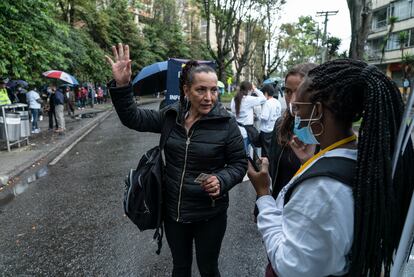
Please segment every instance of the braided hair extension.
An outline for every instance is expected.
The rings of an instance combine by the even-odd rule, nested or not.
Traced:
[[[278,142],[281,146],[287,144],[290,140],[293,134],[293,126],[294,118],[289,111],[289,106],[287,108],[282,116],[282,121],[278,127]],[[287,73],[285,77],[285,84],[288,79],[288,77],[293,76],[299,76],[302,78],[306,76],[311,69],[315,68],[318,64],[310,63],[302,63],[304,64],[299,64],[291,68]]]
[[[325,63],[310,71],[306,80],[308,92],[312,103],[320,102],[333,113],[340,127],[350,128],[354,122],[362,118],[359,133],[357,167],[353,188],[354,204],[354,238],[350,258],[350,276],[380,276],[383,269],[385,276],[389,276],[393,254],[398,245],[413,190],[414,178],[413,170],[414,162],[413,148],[411,139],[398,165],[394,180],[391,179],[391,162],[399,127],[401,122],[404,106],[398,87],[374,66],[367,66],[365,62],[349,59],[341,59]]]
[[[212,73],[216,74],[215,70],[211,67],[205,64],[201,64],[194,60],[191,60],[186,63],[182,69],[179,79],[180,99],[180,107],[183,108],[187,105],[185,97],[184,88],[184,86],[188,86],[190,87],[193,83],[195,74],[203,72],[206,73]]]
[[[236,116],[239,116],[240,112],[241,102],[244,96],[248,95],[248,92],[252,90],[253,88],[253,84],[248,81],[243,81],[240,85],[238,90],[234,98],[236,114]]]

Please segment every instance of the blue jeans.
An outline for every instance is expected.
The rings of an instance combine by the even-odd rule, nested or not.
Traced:
[[[247,154],[249,154],[249,148],[250,142],[248,138],[243,138],[244,147]]]
[[[32,125],[32,131],[35,131],[33,130],[38,129],[38,123],[39,113],[39,109],[30,109],[33,120]]]

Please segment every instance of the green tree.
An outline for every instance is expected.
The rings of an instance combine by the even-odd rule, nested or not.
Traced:
[[[398,17],[392,16],[390,18],[389,16],[388,22],[389,26],[387,34],[384,39],[382,46],[381,53],[380,64],[382,63],[385,55],[385,51],[387,46],[387,44],[392,35],[393,29],[394,31],[394,26],[396,22],[398,19]]]
[[[156,61],[166,60],[166,59],[175,57],[184,58],[190,58],[190,51],[180,26],[177,21],[177,13],[175,0],[155,0],[153,8],[154,12],[154,17],[148,21],[143,31],[145,36],[149,42],[149,49]]]
[[[72,50],[68,54],[66,63],[68,67],[67,70],[73,74],[81,80],[91,80],[102,83],[108,81],[111,77],[111,71],[104,59],[105,52],[101,49],[97,43],[93,41],[87,32],[83,30],[79,30],[71,28],[66,37],[62,37],[63,42]]]
[[[262,58],[261,63],[263,76],[259,80],[260,82],[270,77],[279,67],[285,56],[287,52],[285,48],[283,51],[281,36],[277,30],[279,26],[278,25],[278,20],[280,16],[281,7],[287,2],[284,0],[261,0],[260,3],[260,14],[265,15],[264,19],[265,20],[261,21],[263,30],[265,31],[266,39],[265,46],[262,50]]]
[[[66,55],[70,52],[70,48],[63,43],[60,38],[67,35],[68,29],[63,25],[57,22],[52,15],[53,7],[49,1],[38,0],[28,1],[13,1],[9,0],[0,2],[0,46],[0,74],[27,80],[29,83],[40,82],[42,72],[53,68],[60,69],[64,69],[68,68]]]
[[[335,57],[339,56],[338,53],[339,48],[341,44],[341,39],[337,37],[331,36],[327,39],[328,55],[328,60],[332,60]]]
[[[317,47],[317,35],[318,33],[315,20],[310,16],[300,16],[298,23],[286,23],[281,26],[281,48],[288,52],[288,58],[285,64],[288,69],[294,65],[306,62],[316,62],[317,58],[315,55],[315,47]]]
[[[235,38],[233,44],[234,59],[236,71],[236,84],[239,84],[240,79],[242,71],[245,68],[250,64],[253,57],[257,53],[257,49],[260,49],[265,43],[266,35],[260,24],[256,18],[249,17],[240,25],[236,27],[235,32]],[[252,68],[247,68],[250,70]]]

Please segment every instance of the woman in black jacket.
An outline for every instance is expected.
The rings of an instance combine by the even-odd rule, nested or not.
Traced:
[[[167,240],[171,250],[173,259],[173,276],[191,276],[192,253],[193,241],[195,241],[197,263],[201,276],[220,276],[218,268],[218,259],[222,241],[226,228],[229,199],[228,193],[231,188],[242,181],[247,169],[247,162],[242,139],[236,122],[217,100],[217,75],[212,68],[192,61],[187,63],[181,72],[180,83],[181,96],[180,101],[167,107],[160,111],[140,109],[135,104],[130,83],[131,73],[131,65],[128,46],[120,44],[112,48],[115,59],[107,58],[111,65],[114,78],[110,91],[112,100],[120,119],[125,126],[138,131],[160,133],[166,117],[175,117],[175,125],[167,139],[164,151],[166,160],[165,189],[165,214],[164,223]],[[208,176],[199,184],[195,180],[202,172]]]

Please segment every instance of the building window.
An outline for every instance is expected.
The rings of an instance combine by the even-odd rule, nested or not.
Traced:
[[[398,18],[398,20],[403,20],[408,18],[411,16],[412,2],[413,1],[405,0],[401,0],[396,2],[395,2],[390,5],[391,12],[390,14]]]
[[[411,30],[407,30],[408,34],[408,47],[414,47],[414,29],[409,29]]]
[[[383,8],[383,9],[377,11],[373,13],[372,22],[372,28],[373,30],[385,27],[387,26],[387,8]]]
[[[395,33],[391,34],[387,42],[387,45],[386,50],[395,50],[400,48],[399,42],[399,38],[398,33]]]

